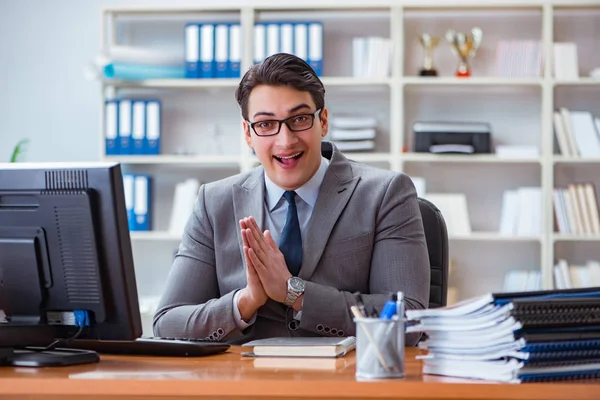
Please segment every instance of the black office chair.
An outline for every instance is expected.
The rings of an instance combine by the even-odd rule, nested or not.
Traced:
[[[433,204],[427,200],[418,197],[418,201],[423,222],[430,263],[431,270],[430,291],[429,308],[441,307],[447,305],[448,275],[448,265],[449,261],[448,252],[448,236],[446,224],[440,210]]]

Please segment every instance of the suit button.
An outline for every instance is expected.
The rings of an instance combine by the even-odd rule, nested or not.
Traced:
[[[329,333],[331,329],[329,326],[325,326],[323,330],[325,333]]]
[[[324,330],[324,326],[322,324],[318,324],[316,327],[317,331],[321,332],[322,331]]]
[[[294,319],[294,320],[289,321],[288,326],[289,329],[293,331],[297,330],[299,326],[299,321],[298,321]]]
[[[337,329],[333,328],[330,330],[330,334],[334,336],[337,335],[337,331],[338,333]]]
[[[217,334],[219,337],[224,335],[224,330],[222,328],[218,328],[217,333]]]
[[[345,332],[342,330],[338,330],[337,335],[337,336],[341,337],[345,336]]]

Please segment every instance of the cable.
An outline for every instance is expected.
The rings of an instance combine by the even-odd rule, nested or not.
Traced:
[[[81,335],[85,326],[81,325],[78,330],[72,337],[65,339],[58,339],[53,342],[45,348],[39,349],[39,351],[47,351],[52,350],[59,346],[60,345],[64,346],[68,345],[72,341]]]
[[[64,346],[68,345],[74,340],[80,336],[83,331],[85,327],[90,325],[89,315],[88,311],[84,310],[74,310],[75,325],[79,327],[78,331],[70,338],[62,339],[58,339],[53,342],[45,348],[40,349],[39,351],[47,351],[52,350],[61,345]]]

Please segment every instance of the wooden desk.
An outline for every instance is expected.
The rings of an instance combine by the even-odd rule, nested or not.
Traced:
[[[600,399],[600,380],[591,381],[539,384],[493,384],[421,375],[421,362],[413,358],[418,351],[413,348],[407,349],[406,377],[402,379],[365,382],[357,382],[355,378],[355,352],[341,359],[318,360],[310,363],[313,367],[322,367],[326,369],[295,369],[283,367],[260,367],[259,360],[240,356],[240,347],[233,347],[228,353],[204,358],[166,358],[142,357],[103,356],[100,363],[69,367],[48,368],[44,369],[0,367],[0,398],[75,398],[90,399],[109,398],[113,399],[204,398],[230,399],[235,398],[284,398],[288,400],[304,398],[321,399],[351,398],[398,399]],[[327,365],[327,361],[336,366]]]

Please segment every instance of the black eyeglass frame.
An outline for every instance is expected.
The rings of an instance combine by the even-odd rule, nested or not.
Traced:
[[[305,131],[311,129],[314,125],[315,119],[320,116],[322,109],[317,109],[314,113],[304,114],[300,114],[294,115],[282,120],[278,120],[272,119],[258,121],[254,122],[246,121],[252,129],[257,136],[262,137],[266,137],[273,136],[277,135],[280,131],[283,123],[285,123],[289,130],[293,132],[298,132]],[[255,130],[255,125],[259,123],[263,123],[266,122],[278,122],[278,128],[276,132],[271,134],[260,134]],[[309,127],[302,129],[293,129],[288,121],[294,118],[300,117],[302,116],[311,117],[311,123]]]

